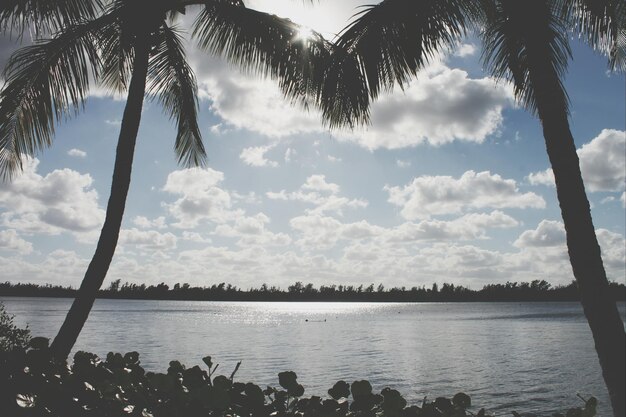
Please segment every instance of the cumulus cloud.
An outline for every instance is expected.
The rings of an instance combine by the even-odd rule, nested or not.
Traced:
[[[624,270],[626,267],[626,240],[623,235],[604,229],[596,229],[596,235],[601,249],[603,261],[609,277],[614,278],[624,277]]]
[[[165,217],[161,216],[157,218],[151,220],[144,216],[137,216],[133,219],[133,223],[140,228],[144,229],[148,229],[153,228],[162,229],[167,227]]]
[[[325,175],[313,175],[308,177],[305,183],[300,187],[304,190],[310,190],[326,192],[325,191],[335,194],[339,192],[339,186],[334,183],[330,183],[326,182]]]
[[[308,213],[316,213],[333,212],[341,215],[344,208],[363,208],[369,205],[367,201],[360,199],[350,199],[339,195],[340,188],[337,184],[327,182],[325,175],[313,175],[308,177],[305,183],[297,191],[289,192],[282,190],[278,192],[267,192],[266,195],[269,199],[275,200],[292,201],[298,201],[314,205],[313,209],[307,210]]]
[[[626,186],[626,132],[617,130],[605,129],[590,142],[584,145],[577,151],[580,159],[581,170],[586,187],[591,191],[623,191]]]
[[[33,251],[33,247],[31,243],[21,238],[15,230],[11,229],[5,230],[0,230],[0,250],[9,250],[17,252],[21,254],[28,254]]]
[[[224,173],[210,169],[190,168],[171,172],[168,176],[163,190],[169,193],[181,196],[176,202],[163,204],[169,212],[177,221],[173,226],[186,229],[195,227],[202,221],[209,221],[217,223],[223,223],[243,215],[243,210],[232,209],[232,199],[228,192],[219,187],[224,178]]]
[[[182,236],[182,240],[184,240],[196,243],[211,243],[211,239],[207,238],[196,232],[183,231]]]
[[[243,149],[240,155],[240,159],[246,164],[251,166],[260,167],[277,167],[278,165],[277,161],[272,161],[265,158],[265,153],[274,147],[273,145],[267,145],[269,146],[249,147]]]
[[[347,240],[357,240],[370,238],[379,235],[385,230],[380,227],[372,225],[364,220],[354,223],[344,224],[336,219],[317,213],[312,213],[306,215],[295,217],[290,220],[290,225],[292,229],[299,233],[301,237],[297,242],[304,250],[321,249],[326,249],[335,245],[340,239]]]
[[[539,224],[536,229],[524,231],[514,243],[514,246],[521,248],[526,247],[546,247],[563,246],[566,242],[565,230],[562,222],[558,221],[542,220]]]
[[[513,105],[513,97],[510,87],[505,84],[496,84],[492,78],[471,79],[465,71],[458,69],[451,69],[442,65],[436,65],[418,74],[418,78],[407,87],[404,92],[384,95],[372,105],[371,115],[372,125],[366,130],[340,133],[338,138],[354,142],[368,149],[388,148],[394,149],[426,144],[438,146],[452,142],[456,140],[469,142],[482,143],[488,136],[497,132],[503,121],[502,111],[505,107]]]
[[[497,210],[490,213],[471,213],[450,221],[436,220],[424,220],[418,223],[405,223],[391,230],[387,234],[387,239],[396,242],[406,242],[432,240],[464,240],[487,239],[486,230],[492,228],[511,228],[520,225],[514,218]]]
[[[471,56],[475,54],[477,47],[473,44],[464,43],[459,45],[458,46],[453,53],[455,55],[461,57]]]
[[[237,129],[244,129],[262,134],[269,137],[279,138],[301,133],[324,132],[319,112],[309,111],[299,106],[295,106],[286,100],[275,81],[248,74],[243,74],[217,58],[208,58],[206,52],[199,52],[191,48],[189,56],[198,78],[201,97],[210,100],[210,109],[223,120],[220,130]]]
[[[93,186],[93,178],[88,174],[82,174],[66,168],[53,171],[45,176],[40,175],[37,171],[39,160],[35,158],[26,158],[23,172],[12,181],[0,188],[0,208],[5,210],[0,216],[3,225],[22,232],[33,233],[43,233],[55,235],[65,231],[73,232],[79,234],[97,230],[101,225],[104,219],[104,211],[98,206],[98,195]]]
[[[71,149],[66,153],[70,156],[80,158],[84,158],[88,155],[87,154],[86,152],[79,149],[74,148],[72,149]]]
[[[120,233],[120,244],[127,246],[135,246],[142,249],[153,250],[171,250],[176,248],[177,241],[177,237],[171,233],[162,233],[152,230],[139,230],[135,228],[130,229],[123,229]]]
[[[404,186],[384,187],[389,195],[389,202],[402,208],[400,213],[406,220],[427,219],[434,215],[453,214],[468,210],[483,208],[545,208],[545,201],[539,195],[532,193],[521,193],[517,187],[516,181],[512,179],[504,179],[500,176],[487,171],[477,173],[471,170],[466,172],[459,179],[449,176],[423,176],[415,178],[410,184]]]
[[[256,245],[269,246],[283,246],[291,243],[291,239],[287,234],[281,233],[273,233],[266,228],[266,225],[270,223],[270,218],[263,213],[259,213],[254,216],[237,218],[232,224],[228,224],[218,225],[215,230],[215,235],[234,238],[238,239],[237,244],[240,246],[252,246]]]
[[[549,168],[544,171],[541,171],[534,173],[529,174],[526,178],[531,185],[537,185],[554,186],[555,184],[554,175],[552,170],[553,169]]]
[[[579,157],[582,176],[587,190],[591,192],[605,191],[612,192],[623,191],[626,187],[626,131],[603,129],[601,133],[577,151]],[[553,170],[549,168],[544,171],[532,173],[526,178],[533,185],[540,185],[555,186]]]

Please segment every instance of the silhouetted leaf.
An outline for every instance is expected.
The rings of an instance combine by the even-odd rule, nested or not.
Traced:
[[[284,389],[288,390],[294,390],[298,386],[297,380],[297,376],[295,372],[291,371],[286,371],[278,374],[279,379],[279,383]]]
[[[213,365],[212,361],[211,356],[204,356],[206,357],[202,358],[203,362],[208,366],[209,370],[211,369]]]
[[[28,346],[34,349],[47,349],[49,346],[49,339],[44,337],[35,337],[31,339]]]
[[[462,393],[458,393],[453,397],[452,401],[455,406],[465,409],[471,406],[471,399],[467,394],[460,392]]]
[[[350,393],[350,385],[346,382],[342,380],[343,381],[337,381],[332,388],[328,390],[329,396],[330,394],[333,399],[337,400],[340,398],[345,397],[349,397]]]
[[[224,390],[228,390],[231,388],[232,382],[226,377],[222,375],[219,375],[213,379],[213,384],[216,388]]]
[[[445,413],[452,409],[453,405],[451,400],[447,398],[442,397],[438,397],[434,402],[435,407]]]
[[[124,359],[127,365],[131,365],[138,364],[139,362],[139,353],[135,351],[131,352],[129,352],[124,355]]]
[[[363,397],[369,396],[372,392],[372,387],[368,380],[361,380],[359,381],[354,381],[351,386],[352,397],[356,400]]]

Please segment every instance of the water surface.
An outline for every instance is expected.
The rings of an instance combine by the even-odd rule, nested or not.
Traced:
[[[309,395],[324,395],[336,380],[369,379],[377,390],[390,386],[397,389],[410,401],[416,403],[426,397],[451,396],[460,391],[468,393],[476,405],[487,407],[497,415],[510,415],[510,410],[533,411],[548,415],[557,408],[580,404],[576,393],[595,396],[600,400],[599,415],[609,415],[610,406],[589,329],[579,304],[556,302],[525,303],[259,303],[130,300],[98,300],[75,348],[103,355],[110,351],[139,351],[142,365],[149,370],[164,372],[170,360],[176,359],[189,366],[202,364],[201,357],[211,355],[224,374],[230,375],[237,361],[243,361],[236,379],[277,386],[277,372],[293,369]],[[28,324],[35,335],[53,337],[60,326],[71,303],[69,299],[0,297],[19,325]],[[624,303],[620,303],[620,313],[625,316]]]

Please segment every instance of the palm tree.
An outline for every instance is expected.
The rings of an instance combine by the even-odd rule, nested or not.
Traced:
[[[193,71],[186,62],[182,36],[173,21],[190,6],[202,7],[193,29],[202,47],[237,62],[243,67],[278,78],[285,94],[293,99],[303,96],[314,70],[307,63],[327,52],[321,37],[305,42],[296,40],[297,26],[290,21],[246,8],[241,0],[44,0],[10,0],[0,5],[0,28],[20,33],[35,23],[41,28],[40,37],[52,32],[50,39],[41,39],[13,54],[4,72],[6,83],[0,95],[0,175],[7,181],[22,168],[23,159],[52,144],[55,123],[80,111],[84,105],[91,84],[98,83],[117,92],[128,91],[117,147],[111,189],[105,220],[95,252],[70,310],[50,348],[57,359],[67,358],[87,318],[113,258],[118,239],[129,186],[135,145],[145,96],[159,100],[165,112],[178,124],[174,148],[179,162],[186,166],[204,165],[206,156],[197,119],[197,86]]]
[[[608,283],[581,174],[578,156],[568,120],[569,112],[567,94],[561,81],[571,55],[567,38],[568,21],[560,11],[557,3],[544,0],[529,0],[522,2],[507,0],[496,0],[488,4],[483,35],[484,59],[497,77],[510,79],[513,83],[516,97],[541,121],[545,142],[555,179],[557,195],[565,227],[569,257],[580,292],[581,302],[592,332],[596,349],[615,415],[624,416],[626,412],[624,401],[625,389],[625,339],[624,326],[615,303],[611,300]]]
[[[624,326],[609,292],[608,284],[585,192],[574,142],[569,126],[568,100],[562,82],[570,55],[566,34],[571,24],[594,47],[610,54],[610,66],[616,69],[624,69],[625,25],[623,1],[601,0],[419,0],[385,0],[378,4],[365,7],[341,34],[336,42],[325,84],[318,94],[317,102],[330,126],[368,123],[370,102],[384,89],[405,85],[434,53],[457,43],[461,35],[471,28],[479,28],[484,42],[483,58],[494,75],[513,80],[516,96],[523,105],[540,118],[548,153],[555,176],[558,197],[566,230],[568,251],[575,278],[579,286],[583,308],[591,329],[603,374],[609,393],[615,416],[624,416],[625,340]],[[346,81],[341,74],[359,72]]]

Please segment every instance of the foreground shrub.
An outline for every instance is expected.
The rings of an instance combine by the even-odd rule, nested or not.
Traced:
[[[449,417],[473,416],[487,417],[485,410],[470,412],[471,400],[467,394],[459,393],[450,398],[439,397],[430,402],[425,399],[420,405],[409,405],[398,391],[386,388],[375,394],[369,381],[356,381],[351,384],[341,380],[328,390],[329,398],[315,396],[304,398],[304,387],[298,382],[295,372],[282,372],[278,374],[278,387],[262,388],[252,383],[234,382],[239,363],[229,378],[223,375],[213,376],[217,368],[209,356],[203,358],[206,369],[195,366],[188,369],[178,361],[171,361],[166,373],[145,372],[140,365],[138,353],[109,353],[105,360],[86,352],[76,352],[72,366],[52,361],[48,348],[48,340],[44,338],[33,338],[26,349],[18,349],[0,353],[0,407],[3,416],[115,417],[119,416],[150,417],[240,416],[245,417]],[[566,417],[591,417],[595,415],[596,399],[592,398],[581,408],[573,408],[567,412]]]
[[[8,351],[20,348],[22,349],[26,348],[30,339],[30,332],[28,328],[24,329],[18,328],[13,322],[14,316],[9,314],[2,303],[0,303],[0,352],[4,351]]]

